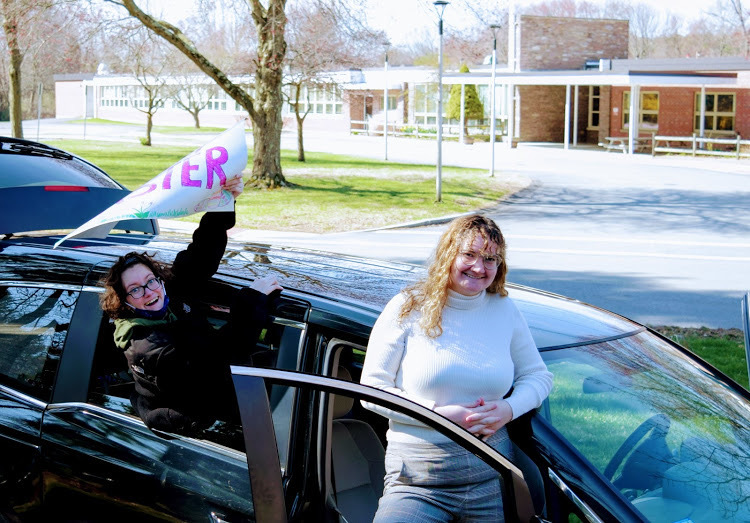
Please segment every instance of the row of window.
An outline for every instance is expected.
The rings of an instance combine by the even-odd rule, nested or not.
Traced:
[[[318,114],[342,114],[343,110],[343,98],[341,90],[334,86],[302,86],[299,98],[299,113],[303,114],[307,112]],[[293,87],[290,94],[290,101],[296,100],[295,92],[296,87]],[[290,102],[289,108],[291,112],[295,111],[294,104]]]
[[[732,133],[735,129],[736,105],[736,95],[732,93],[706,93],[703,104],[703,125],[701,129],[701,93],[697,92],[694,96],[694,131],[698,133],[702,132],[720,132]],[[659,108],[659,92],[645,91],[640,94],[639,129],[646,131],[654,131],[658,130]],[[601,95],[599,86],[589,86],[589,112],[588,129],[598,129],[600,118],[600,107]],[[622,102],[622,130],[630,128],[630,91],[624,91]]]
[[[701,122],[701,93],[695,93],[694,114],[694,131],[699,132],[735,132],[736,97],[735,93],[706,93],[704,100],[703,122]],[[334,86],[301,86],[299,113],[309,112],[317,114],[338,115],[343,114],[343,97],[340,89]],[[144,108],[148,106],[143,89],[137,86],[106,86],[100,88],[100,102],[103,107],[127,107]],[[415,84],[414,124],[435,125],[437,118],[437,84]],[[658,130],[659,110],[659,92],[645,91],[640,94],[639,129],[646,131]],[[601,100],[601,90],[599,86],[589,86],[588,109],[588,129],[598,129],[600,122]],[[207,111],[240,111],[241,107],[223,92],[211,93],[211,100],[201,102]],[[628,129],[630,125],[630,91],[624,91],[622,102],[622,129]],[[480,98],[489,109],[489,87],[479,85],[477,89]],[[496,95],[497,115],[505,114],[505,97]],[[398,95],[390,95],[388,101],[388,110],[396,110],[398,105]],[[450,92],[450,86],[443,86],[443,100],[447,102]],[[178,102],[172,99],[171,108],[180,109]],[[289,104],[290,113],[294,111],[294,105]],[[294,90],[289,99],[294,100]]]

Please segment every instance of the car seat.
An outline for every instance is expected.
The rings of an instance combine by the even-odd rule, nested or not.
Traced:
[[[379,499],[382,495],[385,470],[384,463],[385,453],[382,443],[370,425],[360,420],[347,418],[353,406],[354,400],[346,396],[334,395],[333,402],[332,440],[331,448],[332,472],[337,508],[349,523],[357,523],[362,522],[371,523],[377,509]],[[339,366],[336,373],[337,378],[352,381],[351,375],[345,367]]]

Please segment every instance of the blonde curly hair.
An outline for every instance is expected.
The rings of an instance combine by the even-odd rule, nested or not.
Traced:
[[[415,309],[421,312],[420,326],[429,337],[436,338],[442,334],[442,312],[447,300],[450,283],[451,269],[457,256],[467,242],[472,243],[479,236],[484,240],[483,249],[487,249],[490,243],[496,244],[500,262],[494,280],[485,291],[505,297],[508,293],[505,287],[507,273],[505,241],[501,231],[494,221],[481,215],[470,215],[454,219],[439,240],[429,268],[427,277],[408,287],[403,292],[407,296],[399,314],[399,321],[404,321]]]

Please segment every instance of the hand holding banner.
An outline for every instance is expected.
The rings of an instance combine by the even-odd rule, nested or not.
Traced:
[[[128,195],[57,242],[54,247],[72,237],[105,237],[117,221],[131,219],[175,218],[206,211],[233,211],[234,198],[231,192],[223,188],[229,180],[240,176],[247,163],[247,147],[244,130],[246,122],[242,121],[167,169],[151,180]]]

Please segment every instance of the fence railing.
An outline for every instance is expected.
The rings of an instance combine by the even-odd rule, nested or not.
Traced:
[[[389,136],[404,136],[426,138],[435,138],[437,135],[437,124],[419,124],[391,123],[389,122],[387,126]],[[382,120],[366,120],[362,121],[350,120],[350,134],[383,135],[383,124]],[[484,140],[488,140],[490,128],[489,123],[485,124],[479,124],[467,125],[468,135],[467,139],[472,139],[472,135],[486,135]],[[456,122],[443,123],[443,137],[452,138],[461,138],[461,128],[460,123]],[[504,127],[498,123],[497,132],[498,139],[503,132]]]
[[[690,136],[673,136],[653,135],[651,141],[651,155],[658,153],[673,153],[697,155],[703,155],[742,158],[750,158],[750,140],[742,140],[740,134],[733,138],[699,137],[695,133]]]

